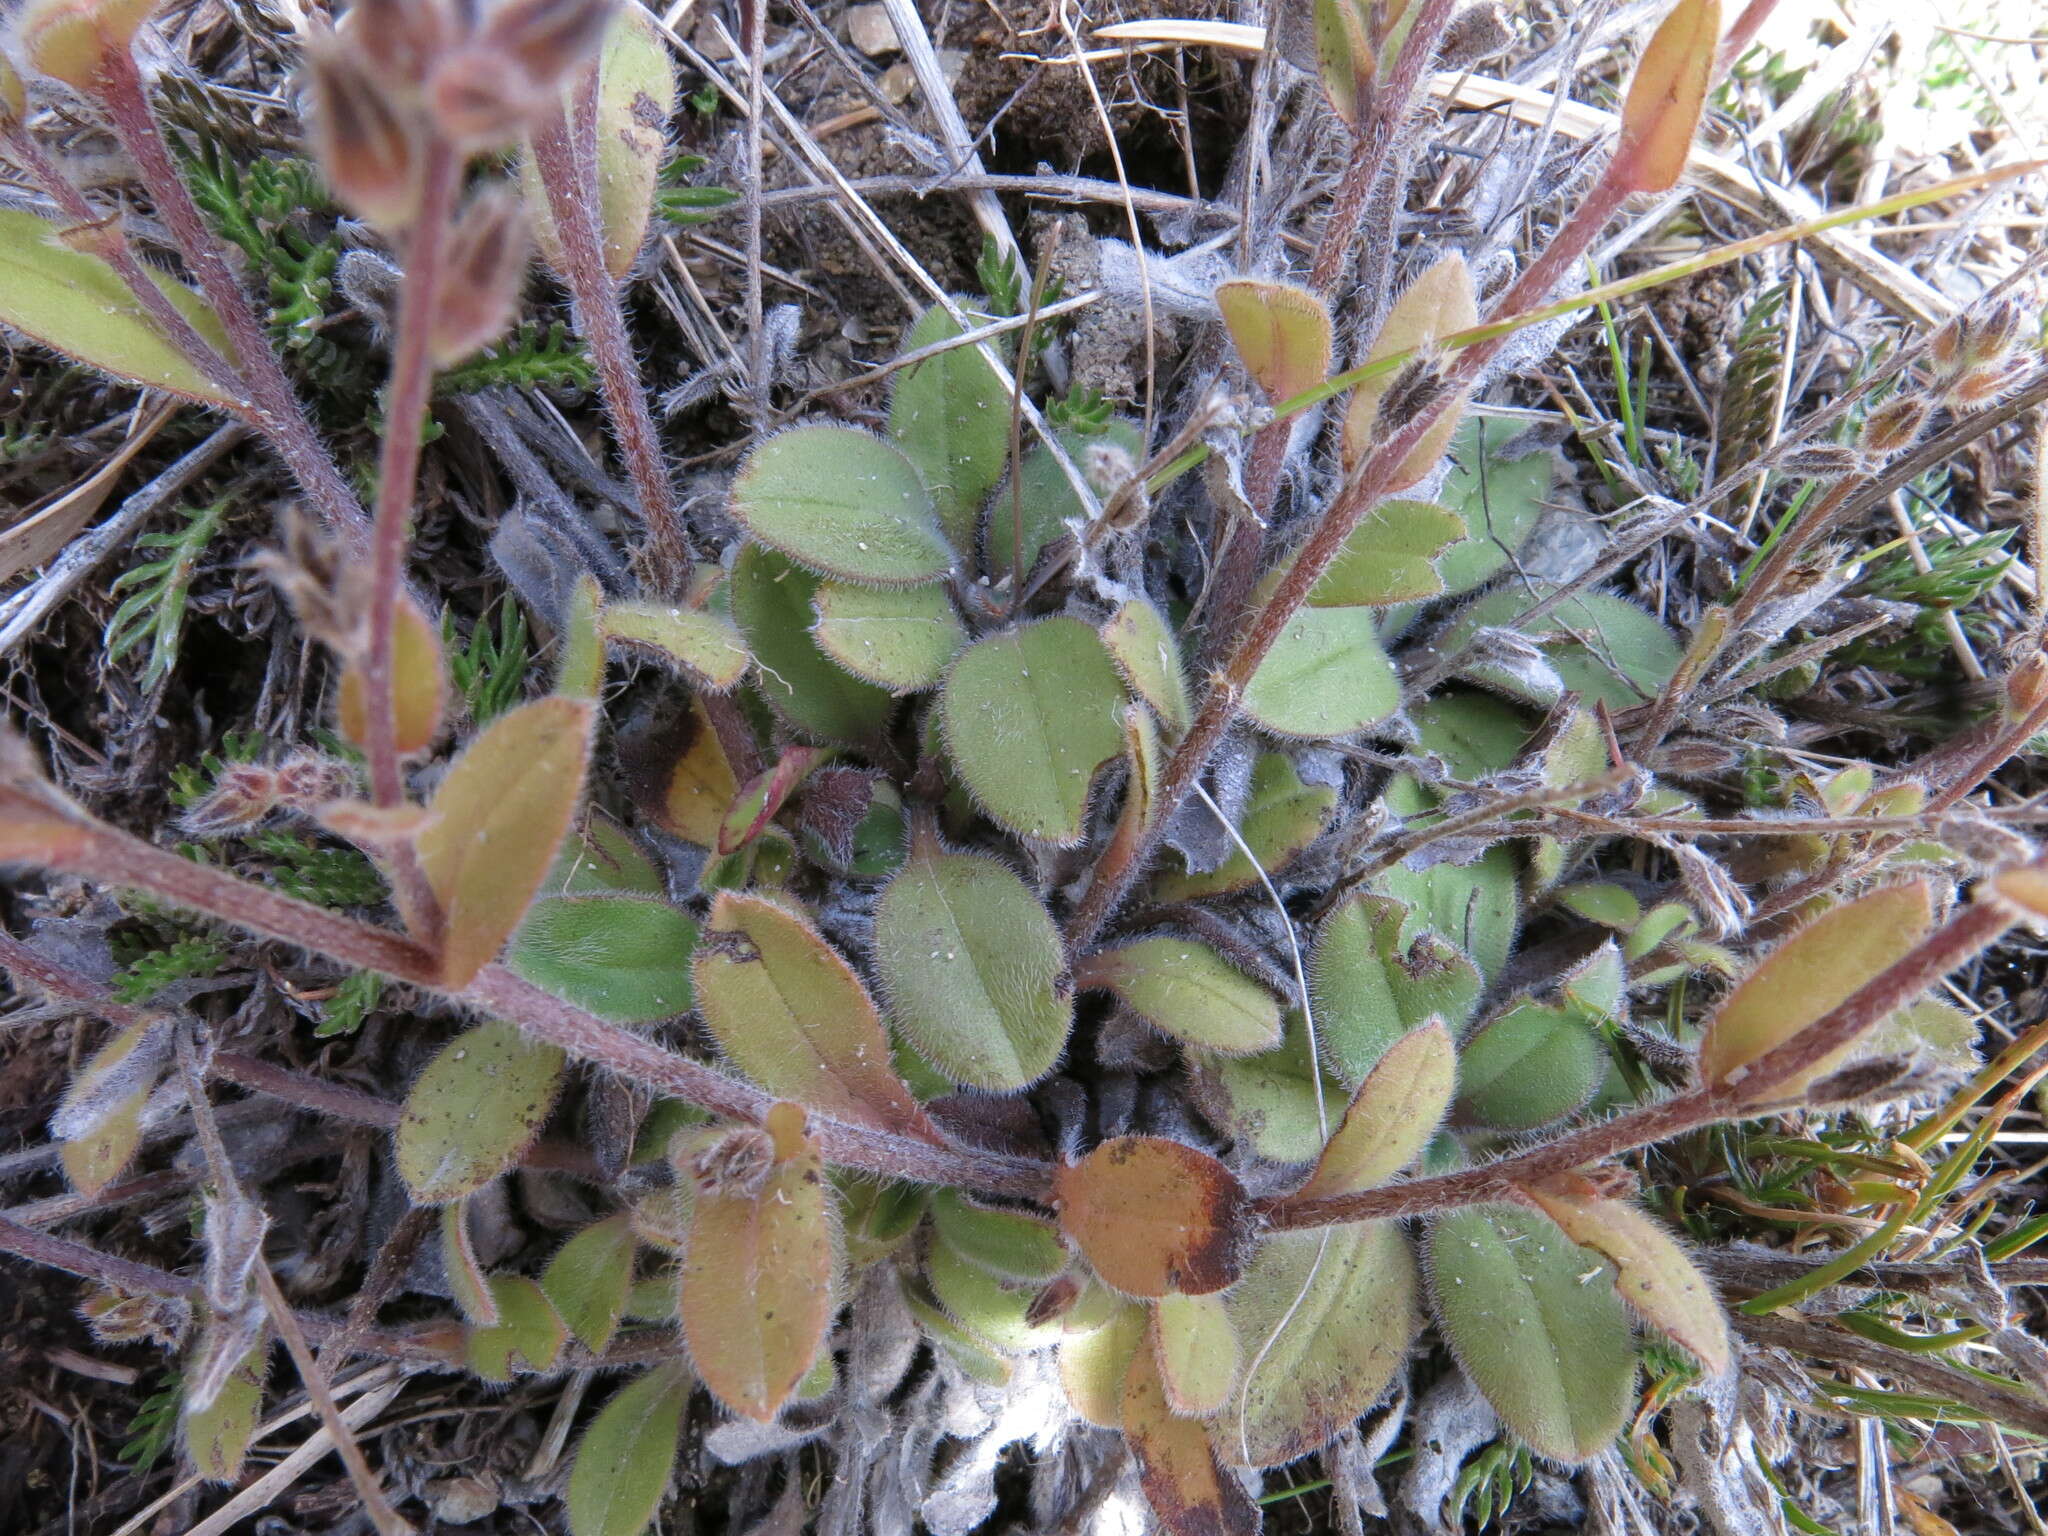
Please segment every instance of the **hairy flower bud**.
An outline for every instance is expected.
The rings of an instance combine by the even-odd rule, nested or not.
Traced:
[[[2020,340],[2024,322],[2024,311],[2014,300],[2007,298],[1991,304],[1967,319],[1962,359],[1965,366],[1975,366],[2003,361]]]
[[[1954,410],[1964,412],[1980,409],[1995,403],[2020,383],[2028,369],[2027,361],[2018,357],[2004,357],[1970,366],[1949,383],[1944,394],[1944,403]]]
[[[330,34],[314,38],[307,47],[305,66],[309,103],[309,126],[316,159],[329,186],[346,205],[367,220],[387,230],[405,228],[418,214],[423,194],[424,152],[418,124],[387,90],[370,61],[350,43]]]
[[[1858,445],[1865,454],[1887,458],[1916,442],[1925,426],[1930,410],[1928,403],[1916,395],[1898,395],[1875,407],[1867,416],[1861,431]]]
[[[94,94],[111,56],[126,52],[140,28],[156,8],[157,0],[31,0],[20,12],[16,25],[16,36],[21,55],[29,67],[86,94]]]
[[[1791,451],[1779,460],[1779,467],[1786,474],[1820,480],[1839,478],[1860,472],[1865,467],[1863,454],[1856,448],[1832,444],[1816,444]]]
[[[521,197],[509,186],[500,185],[486,189],[471,200],[450,236],[447,278],[431,320],[429,348],[436,364],[444,367],[461,360],[501,335],[513,320],[532,248]]]
[[[343,35],[387,81],[423,86],[444,54],[458,42],[459,27],[445,0],[354,0],[343,23]]]
[[[615,9],[615,0],[505,0],[490,13],[483,30],[484,40],[515,61],[538,90],[557,91],[585,64],[593,59]]]
[[[513,56],[481,39],[451,51],[441,62],[428,84],[428,106],[437,129],[453,142],[472,151],[508,144],[526,132],[542,111],[555,105],[557,96],[538,85]]]
[[[1946,374],[1963,365],[1966,338],[1966,326],[1963,317],[1957,315],[1946,322],[1930,337],[1928,345],[1928,360],[1937,373]]]

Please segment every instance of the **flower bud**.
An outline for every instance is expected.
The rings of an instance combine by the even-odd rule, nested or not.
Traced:
[[[2006,298],[1989,305],[1966,321],[1963,355],[1964,366],[1974,366],[2002,361],[2020,341],[2025,313],[2016,301]]]
[[[1938,375],[1948,373],[1962,366],[1966,340],[1966,326],[1963,317],[1956,316],[1944,323],[1928,341],[1928,359]]]
[[[554,93],[594,56],[615,9],[614,0],[505,0],[490,13],[484,29],[484,40],[517,62],[527,79],[543,92]]]
[[[1864,470],[1864,455],[1856,448],[1833,444],[1815,444],[1791,451],[1780,459],[1779,468],[1786,474],[1817,480],[1838,479]]]
[[[327,182],[340,200],[363,218],[387,230],[405,228],[418,214],[423,194],[424,155],[417,123],[389,94],[368,61],[355,47],[330,35],[315,38],[306,49],[306,77],[309,99],[309,126],[316,159]]]
[[[1873,408],[1866,418],[1860,433],[1858,446],[1867,454],[1887,458],[1918,440],[1930,412],[1929,404],[1917,395],[1898,395]]]
[[[2028,370],[2024,358],[2006,357],[1972,366],[1955,377],[1945,390],[1944,401],[1951,409],[1962,412],[1980,409],[1994,403],[2017,386]]]
[[[556,105],[557,95],[538,86],[514,57],[482,40],[455,49],[444,57],[428,84],[428,105],[437,127],[449,140],[476,152],[510,143],[525,133],[543,111]]]
[[[354,0],[342,25],[343,35],[385,80],[417,87],[425,84],[443,55],[457,44],[458,26],[444,0]]]
[[[31,0],[20,12],[16,25],[16,38],[23,57],[30,68],[87,94],[94,94],[113,54],[126,51],[144,22],[156,8],[157,0]]]
[[[463,212],[450,237],[447,274],[430,326],[430,351],[436,364],[444,367],[460,361],[501,335],[513,321],[530,256],[530,239],[521,198],[510,186],[498,185],[480,192]]]

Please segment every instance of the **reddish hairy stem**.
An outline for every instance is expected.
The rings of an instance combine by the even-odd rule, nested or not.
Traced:
[[[115,132],[136,163],[142,182],[205,296],[226,329],[245,388],[252,397],[251,420],[262,431],[330,526],[346,536],[359,552],[367,548],[371,522],[317,434],[282,369],[266,331],[180,177],[152,112],[136,61],[125,49],[111,49],[99,79],[103,103]]]
[[[1146,833],[1128,843],[1122,860],[1103,859],[1069,927],[1066,939],[1072,952],[1084,951],[1142,873],[1164,829],[1189,794],[1235,716],[1238,702],[1259,666],[1309,592],[1341,552],[1350,534],[1384,493],[1396,469],[1440,417],[1462,400],[1464,391],[1507,338],[1500,335],[1463,348],[1448,364],[1437,397],[1365,460],[1315,528],[1210,685],[1192,725],[1167,764]],[[1602,178],[1542,253],[1498,301],[1487,324],[1519,313],[1544,300],[1629,194],[1627,180],[1611,175]]]
[[[84,847],[60,861],[68,871],[109,884],[134,886],[237,925],[452,997],[512,1022],[528,1033],[628,1078],[727,1118],[758,1122],[775,1097],[703,1064],[689,1060],[543,992],[499,966],[487,966],[465,991],[448,995],[440,984],[437,958],[429,948],[399,934],[366,925],[162,850],[104,825],[90,822]],[[1041,1162],[928,1142],[813,1114],[813,1124],[825,1155],[832,1163],[921,1182],[963,1186],[992,1194],[1041,1199],[1050,1194],[1051,1166]]]
[[[574,97],[575,125],[565,110],[532,136],[534,161],[545,190],[563,258],[563,279],[570,290],[577,326],[590,348],[608,418],[636,491],[649,539],[645,569],[652,586],[667,597],[684,589],[693,557],[676,495],[646,397],[623,312],[620,287],[607,266],[598,220],[592,156],[579,151],[593,130],[589,121],[595,110],[596,72],[591,70]]]
[[[1419,1215],[1440,1209],[1511,1198],[1517,1188],[1713,1123],[1763,1114],[1784,1091],[1998,939],[2017,918],[1995,898],[1966,906],[1899,960],[1808,1027],[1752,1063],[1738,1084],[1705,1085],[1608,1121],[1592,1124],[1519,1154],[1475,1168],[1348,1195],[1303,1200],[1289,1195],[1267,1200],[1260,1209],[1271,1225],[1282,1230],[1318,1227],[1335,1223]],[[2048,870],[2048,854],[2031,867]]]
[[[405,245],[405,263],[388,391],[373,534],[368,639],[364,670],[367,739],[365,750],[376,804],[395,807],[405,796],[396,738],[395,683],[395,630],[433,370],[430,350],[431,316],[438,301],[461,169],[460,159],[449,144],[437,139],[428,150],[421,210]]]
[[[115,228],[111,238],[93,252],[108,262],[154,324],[213,384],[236,397],[249,396],[250,387],[237,369],[205,340],[153,279],[131,249],[124,234]],[[91,226],[117,219],[119,215],[99,213],[49,156],[24,125],[17,124],[5,134],[7,150],[76,225]],[[245,420],[254,420],[256,415],[244,397],[241,414]]]

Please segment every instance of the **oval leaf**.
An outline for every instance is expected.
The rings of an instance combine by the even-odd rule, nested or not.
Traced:
[[[1744,1066],[1785,1043],[1840,1004],[1914,946],[1932,923],[1932,890],[1927,881],[1917,880],[1883,888],[1826,912],[1779,944],[1729,994],[1708,1024],[1698,1057],[1701,1080],[1715,1086],[1739,1082]],[[1823,1074],[1846,1053],[1841,1053],[1815,1066],[1809,1078]]]
[[[959,346],[940,353],[897,373],[890,403],[889,431],[902,451],[922,475],[945,533],[957,549],[971,549],[976,521],[989,492],[1004,475],[1009,452],[1010,394],[976,346]],[[900,350],[907,354],[962,335],[961,329],[943,307],[933,305],[904,336]]]
[[[1135,1355],[1147,1344],[1150,1324],[1147,1307],[1118,1298],[1109,1318],[1098,1327],[1065,1335],[1059,1346],[1059,1371],[1070,1406],[1086,1421],[1104,1429],[1121,1426],[1123,1387]]]
[[[1727,1371],[1731,1356],[1726,1320],[1712,1287],[1675,1240],[1656,1221],[1629,1203],[1538,1185],[1527,1192],[1573,1241],[1600,1254],[1614,1264],[1616,1289],[1627,1304],[1648,1323],[1696,1356],[1713,1374]]]
[[[1133,691],[1153,709],[1166,729],[1177,736],[1186,730],[1193,716],[1178,642],[1163,613],[1149,599],[1139,598],[1125,603],[1101,628],[1102,637],[1116,665]]]
[[[1001,1279],[969,1262],[947,1244],[935,1244],[927,1257],[925,1272],[934,1295],[956,1321],[982,1341],[1000,1352],[1021,1353],[1049,1345],[1062,1335],[1059,1322],[1035,1323],[1028,1316],[1038,1285]]]
[[[1307,970],[1317,1033],[1331,1070],[1348,1083],[1359,1083],[1389,1048],[1433,1017],[1455,1031],[1469,1019],[1483,986],[1473,962],[1433,933],[1421,933],[1404,945],[1403,936],[1413,923],[1413,912],[1402,901],[1358,893],[1330,914],[1318,928],[1309,953]]]
[[[828,580],[818,585],[815,598],[817,620],[812,632],[822,652],[857,677],[898,695],[934,687],[968,636],[943,586],[935,584],[905,589],[879,589]]]
[[[609,603],[598,616],[598,628],[607,642],[671,667],[711,691],[723,692],[738,685],[752,659],[735,625],[713,612],[676,605],[635,601]]]
[[[1241,1361],[1240,1342],[1223,1296],[1212,1294],[1192,1297],[1170,1292],[1155,1303],[1150,1336],[1162,1385],[1170,1409],[1180,1417],[1206,1417],[1221,1410],[1232,1394]]]
[[[641,1536],[656,1515],[677,1458],[681,1426],[692,1383],[687,1366],[672,1359],[660,1364],[616,1392],[588,1427],[578,1445],[566,1492],[567,1515],[572,1536]]]
[[[1077,966],[1076,985],[1082,989],[1109,989],[1151,1027],[1204,1049],[1228,1055],[1247,1055],[1268,1049],[1280,1042],[1282,1023],[1281,1004],[1268,990],[1236,970],[1209,946],[1192,940],[1156,936],[1096,952]]]
[[[629,1213],[619,1212],[587,1227],[570,1239],[547,1265],[539,1284],[573,1335],[591,1354],[600,1355],[608,1348],[625,1310],[631,1286],[635,1243]]]
[[[934,581],[951,570],[955,557],[934,517],[931,499],[914,465],[896,447],[856,428],[828,425],[795,427],[768,440],[752,455],[733,484],[732,514],[754,537],[821,576],[879,586],[912,586]]]
[[[929,1135],[929,1122],[891,1066],[889,1044],[877,1012],[858,975],[802,915],[767,898],[726,891],[715,898],[694,962],[695,994],[702,1017],[728,1060],[771,1093],[803,1103],[830,1117],[901,1132]]]
[[[428,822],[415,843],[420,868],[441,906],[444,930],[440,956],[444,984],[458,991],[489,963],[519,924],[552,863],[582,795],[593,709],[586,700],[552,697],[525,704],[497,718],[453,763],[430,803]]]
[[[1332,357],[1332,326],[1327,308],[1314,293],[1288,284],[1247,278],[1226,280],[1215,287],[1215,302],[1247,371],[1263,390],[1274,405],[1325,381]]]
[[[1273,1466],[1320,1449],[1382,1396],[1421,1328],[1417,1266],[1407,1240],[1392,1222],[1363,1222],[1316,1232],[1287,1232],[1268,1237],[1229,1300],[1230,1315],[1249,1361],[1243,1389],[1212,1427],[1218,1446],[1227,1457],[1257,1466]]]
[[[1307,603],[1316,607],[1383,606],[1429,599],[1445,591],[1435,564],[1436,557],[1467,534],[1461,516],[1431,502],[1391,499],[1377,504],[1348,536],[1339,554],[1308,594]]]
[[[20,209],[0,209],[0,320],[44,345],[116,377],[216,406],[238,408],[245,403],[220,389],[159,331],[114,269],[101,259],[64,243],[61,226]],[[232,356],[223,327],[201,297],[165,275],[152,272],[152,279],[222,357]]]
[[[1072,1021],[1072,998],[1062,985],[1065,948],[1045,906],[1008,867],[989,856],[945,853],[927,828],[914,835],[910,856],[884,894],[875,914],[875,959],[892,1021],[926,1059],[957,1084],[999,1092],[1019,1091],[1051,1070],[1064,1048]]]
[[[1146,1499],[1170,1536],[1253,1536],[1260,1528],[1258,1509],[1237,1479],[1220,1464],[1203,1423],[1173,1413],[1154,1350],[1140,1347],[1131,1358],[1120,1405],[1123,1431],[1137,1462]]]
[[[956,1191],[941,1190],[931,1197],[931,1213],[939,1239],[971,1263],[1007,1279],[1042,1283],[1051,1280],[1067,1267],[1068,1256],[1053,1225],[1033,1215],[975,1205]]]
[[[268,1340],[264,1337],[234,1367],[211,1404],[196,1412],[189,1409],[182,1416],[181,1431],[186,1452],[195,1474],[206,1481],[226,1484],[237,1482],[259,1419],[269,1352]]]
[[[1578,1011],[1525,1001],[1512,1007],[1481,1027],[1459,1053],[1460,1107],[1484,1123],[1502,1130],[1530,1130],[1570,1115],[1589,1103],[1607,1072],[1608,1057],[1598,1037]]]
[[[1303,606],[1291,618],[1255,672],[1242,700],[1245,714],[1257,724],[1279,735],[1316,739],[1348,736],[1391,716],[1400,705],[1400,684],[1380,642],[1373,612],[1365,608],[1320,608]]]
[[[440,1204],[473,1192],[516,1163],[532,1143],[553,1106],[563,1073],[564,1055],[558,1047],[526,1038],[514,1024],[491,1020],[468,1030],[445,1046],[419,1075],[406,1099],[396,1131],[396,1164],[414,1200],[423,1204]]]
[[[411,757],[425,751],[438,736],[446,702],[446,677],[440,633],[409,596],[401,594],[394,615],[392,668],[393,672],[394,745],[401,756]],[[337,722],[344,737],[361,748],[368,742],[367,685],[361,665],[352,663],[343,670],[337,690]]]
[[[855,678],[820,649],[811,633],[818,579],[773,551],[748,544],[736,560],[731,581],[732,609],[757,664],[758,687],[775,712],[807,735],[826,741],[854,743],[870,742],[883,732],[895,704],[889,692]]]
[[[1121,681],[1098,634],[1079,620],[1057,616],[981,640],[961,655],[947,677],[943,698],[943,726],[947,749],[969,788],[991,816],[1017,834],[1064,846],[1080,841],[1092,780],[1098,767],[1121,753],[1124,737],[1119,715],[1125,696]]]
[[[506,962],[514,973],[549,993],[614,1023],[645,1023],[686,1013],[692,1006],[690,959],[698,936],[690,916],[660,901],[637,897],[604,895],[546,898],[536,903],[517,932]]]
[[[1720,0],[1680,0],[1653,35],[1638,62],[1622,110],[1620,136],[1614,154],[1612,174],[1634,192],[1665,192],[1676,185],[1684,171],[1715,66],[1720,29]]]
[[[1193,1296],[1224,1289],[1238,1279],[1248,1227],[1249,1201],[1241,1184],[1218,1160],[1196,1149],[1163,1138],[1128,1136],[1105,1141],[1079,1162],[1056,1169],[1054,1203],[1064,1232],[1079,1248],[1104,1282],[1127,1295],[1157,1298],[1172,1290]]]
[[[776,1160],[757,1189],[698,1189],[682,1275],[680,1319],[697,1371],[720,1401],[737,1413],[764,1423],[771,1421],[815,1362],[831,1317],[833,1251],[828,1186],[816,1147],[807,1136],[781,1137]]]
[[[1627,1315],[1604,1267],[1570,1240],[1543,1214],[1515,1206],[1484,1206],[1443,1214],[1431,1226],[1428,1238],[1428,1269],[1437,1320],[1459,1363],[1509,1427],[1539,1454],[1574,1463],[1590,1459],[1611,1443],[1632,1409],[1636,1359]]]
[[[1432,1020],[1391,1045],[1365,1078],[1298,1198],[1345,1194],[1379,1187],[1419,1158],[1451,1105],[1458,1063],[1449,1031],[1440,1020]]]
[[[1508,458],[1505,451],[1519,436],[1516,426],[1476,416],[1467,420],[1452,437],[1452,465],[1436,500],[1465,523],[1468,534],[1438,556],[1434,564],[1447,594],[1473,591],[1504,569],[1541,520],[1558,467],[1557,455],[1545,448]]]

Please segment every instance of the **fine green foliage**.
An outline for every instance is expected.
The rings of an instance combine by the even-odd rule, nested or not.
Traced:
[[[136,549],[162,552],[118,575],[108,586],[109,595],[126,594],[105,627],[104,654],[109,663],[119,661],[147,643],[148,655],[139,681],[146,691],[161,682],[176,664],[191,587],[200,562],[218,531],[230,503],[222,501],[190,511],[184,527],[173,532],[144,535],[136,540]]]

